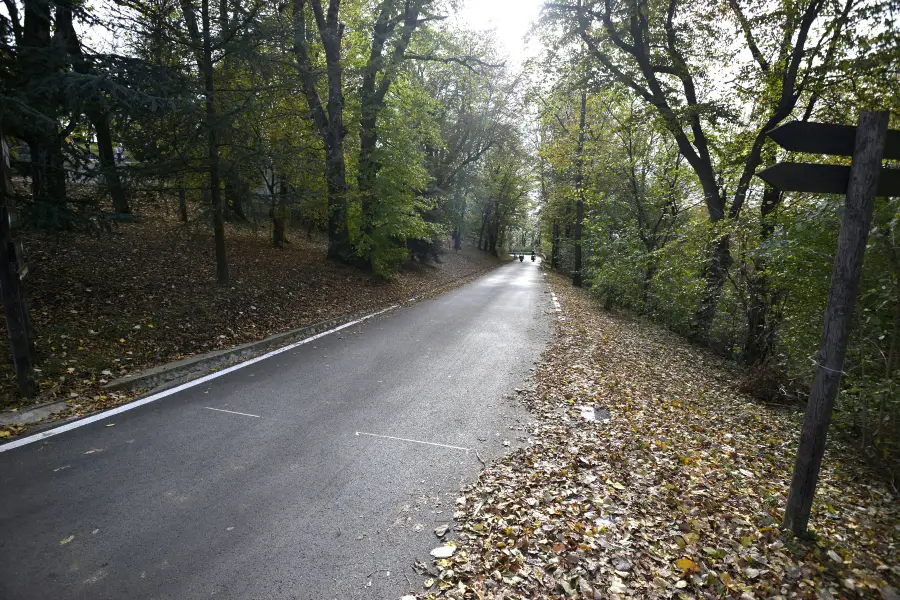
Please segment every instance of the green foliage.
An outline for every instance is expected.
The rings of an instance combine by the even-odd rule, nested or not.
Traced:
[[[424,148],[430,144],[440,143],[439,133],[431,114],[434,104],[420,89],[405,78],[395,83],[387,100],[387,105],[380,115],[381,131],[380,146],[375,153],[375,159],[380,166],[373,193],[380,200],[375,204],[367,228],[362,227],[361,214],[351,216],[351,237],[361,259],[372,266],[373,272],[387,278],[396,271],[408,255],[406,240],[421,240],[429,242],[442,232],[441,228],[424,220],[423,215],[434,207],[434,202],[421,197],[421,191],[426,188],[429,178],[424,163]]]
[[[878,199],[858,297],[850,346],[844,368],[844,386],[838,401],[838,425],[855,431],[867,452],[877,453],[879,459],[895,456],[900,449],[900,403],[897,391],[897,341],[900,310],[900,282],[897,259],[900,255],[900,199]],[[842,198],[801,197],[788,205],[780,216],[780,235],[764,250],[771,259],[770,275],[784,295],[784,309],[779,335],[779,362],[792,378],[808,379],[818,346],[842,208]]]

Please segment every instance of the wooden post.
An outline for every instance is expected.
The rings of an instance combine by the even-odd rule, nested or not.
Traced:
[[[825,448],[826,438],[835,400],[838,394],[848,339],[872,216],[881,163],[883,157],[889,117],[888,111],[862,113],[859,118],[845,207],[832,274],[830,290],[815,372],[800,440],[783,525],[799,537],[806,535],[815,490]]]
[[[35,386],[32,376],[34,347],[27,301],[21,285],[21,279],[25,273],[20,243],[15,236],[15,212],[12,205],[12,192],[9,172],[8,151],[4,136],[0,133],[0,141],[2,141],[2,157],[0,157],[0,289],[13,361],[20,393],[25,398],[33,397],[35,393]]]

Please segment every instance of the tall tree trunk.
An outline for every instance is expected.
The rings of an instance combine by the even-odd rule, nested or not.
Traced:
[[[339,20],[340,0],[329,0],[327,14],[323,9],[321,0],[308,0],[315,15],[320,39],[324,49],[327,79],[327,113],[320,100],[317,89],[318,69],[313,67],[310,57],[306,37],[306,14],[307,0],[293,0],[294,50],[300,73],[301,82],[313,122],[322,140],[325,152],[325,173],[327,185],[328,211],[328,234],[329,238],[328,257],[345,262],[351,262],[355,255],[350,240],[347,213],[348,200],[344,151],[343,100],[341,49],[344,26]]]
[[[64,163],[61,147],[62,141],[55,126],[43,125],[24,132],[29,148],[31,161],[32,197],[33,201],[40,203],[47,216],[54,221],[60,218],[60,212],[52,208],[65,202],[66,191]],[[22,37],[22,48],[19,53],[19,85],[28,86],[50,74],[51,66],[47,59],[51,43],[51,8],[49,0],[34,0],[24,3],[24,21]],[[56,108],[46,111],[49,116]]]
[[[560,230],[558,222],[554,220],[553,224],[551,256],[551,267],[556,270],[559,266],[560,255],[559,251],[560,239]]]
[[[179,186],[178,190],[179,208],[179,215],[180,221],[186,223],[188,220],[188,213],[186,201],[186,191],[183,182]]]
[[[490,244],[489,252],[495,256],[499,256],[498,245],[500,241],[500,236],[502,224],[502,214],[500,209],[499,200],[497,200],[498,205],[493,212],[494,217],[493,217],[490,228],[490,234],[489,238]]]
[[[34,334],[26,294],[21,281],[23,258],[17,255],[16,249],[22,247],[14,221],[9,217],[14,209],[13,190],[11,176],[7,167],[9,155],[5,137],[0,130],[0,218],[0,279],[0,294],[7,332],[10,342],[11,357],[16,374],[20,395],[25,398],[32,398],[36,390],[34,379]]]
[[[285,209],[287,197],[287,185],[284,177],[279,177],[279,184],[277,197],[273,203],[271,214],[273,222],[273,245],[277,248],[283,248],[286,242],[285,229]]]
[[[575,155],[576,172],[575,177],[576,211],[576,216],[574,238],[574,255],[573,284],[577,287],[581,287],[583,283],[582,274],[582,232],[584,212],[584,159],[583,155],[585,139],[586,106],[587,98],[584,89],[581,94],[578,140]]]
[[[195,44],[202,43],[202,50],[197,53],[197,63],[203,78],[205,98],[207,137],[207,153],[210,182],[209,190],[213,221],[217,280],[218,285],[227,285],[229,278],[225,239],[223,209],[220,182],[220,164],[217,133],[217,117],[213,70],[209,6],[209,0],[201,0],[201,30],[199,30],[192,0],[181,0],[182,11],[190,34]]]
[[[217,113],[219,117],[217,137],[218,146],[220,150],[220,170],[222,174],[223,204],[223,213],[226,220],[248,221],[243,208],[244,199],[250,188],[234,155],[233,148],[233,141],[235,134],[231,115],[236,105],[227,93],[218,93],[217,98]],[[234,87],[234,59],[228,52],[219,60],[218,77],[221,89]],[[218,26],[221,36],[226,36],[232,26],[229,9],[229,0],[218,0]],[[224,153],[222,149],[229,149]]]
[[[90,110],[86,113],[96,130],[101,171],[108,190],[112,199],[114,211],[119,215],[130,215],[132,211],[126,192],[116,167],[111,134],[109,124],[110,114],[95,110]]]
[[[750,365],[764,364],[774,352],[777,321],[771,312],[777,300],[775,291],[770,288],[767,272],[767,262],[764,256],[757,256],[754,260],[754,275],[749,283],[748,321],[747,334],[742,354],[745,362]],[[760,210],[761,214],[761,243],[765,243],[775,230],[771,217],[781,200],[781,193],[773,187],[766,185]]]
[[[66,194],[64,159],[59,141],[53,139],[49,136],[42,136],[38,135],[29,141],[31,159],[32,197],[34,201],[45,204],[45,210],[50,210],[49,205],[63,204]]]
[[[362,205],[362,231],[371,236],[376,215],[377,195],[373,192],[381,165],[376,157],[378,137],[377,120],[385,104],[384,99],[392,84],[399,64],[410,42],[412,34],[418,26],[422,0],[408,0],[403,4],[399,35],[393,41],[393,48],[389,60],[385,60],[384,50],[397,26],[396,18],[391,19],[395,2],[391,0],[383,0],[373,28],[372,46],[369,59],[363,73],[363,79],[360,92],[361,113],[360,128],[360,144],[357,179]]]
[[[343,143],[339,147],[333,144],[326,149],[326,170],[328,201],[328,232],[329,240],[328,257],[345,262],[353,262],[354,254],[350,241],[349,230],[347,218],[347,194],[346,169],[343,151]]]
[[[488,203],[483,211],[482,218],[482,222],[479,235],[478,250],[487,251],[488,247],[485,238],[485,234],[491,211],[492,203]]]
[[[707,259],[700,275],[704,281],[704,287],[699,306],[692,318],[690,338],[694,342],[706,343],[709,337],[709,333],[714,319],[719,299],[726,280],[732,261],[730,250],[730,236],[726,234],[719,234],[710,241],[706,249]]]
[[[383,98],[379,99],[376,88],[378,76],[384,67],[383,50],[393,28],[389,23],[392,3],[384,0],[381,4],[373,29],[372,44],[368,61],[363,73],[363,78],[360,90],[361,115],[360,120],[360,142],[357,180],[362,202],[363,226],[364,231],[370,231],[374,201],[373,192],[378,170],[380,166],[375,156],[378,137],[377,126],[377,117],[383,107]]]

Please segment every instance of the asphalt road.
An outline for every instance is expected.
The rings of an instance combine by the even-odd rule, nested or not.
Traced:
[[[433,299],[402,308],[125,413],[0,454],[0,599],[260,599],[397,598],[422,584],[410,566],[439,544],[432,529],[452,520],[458,489],[482,468],[472,448],[486,459],[509,450],[502,443],[523,438],[527,413],[506,396],[526,378],[548,340],[551,303],[537,265],[529,261],[510,263],[467,285]]]

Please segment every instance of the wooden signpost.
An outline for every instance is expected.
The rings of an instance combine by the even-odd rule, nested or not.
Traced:
[[[13,205],[8,150],[5,139],[0,132],[0,142],[2,142],[2,157],[0,157],[0,291],[2,295],[3,307],[20,394],[27,399],[35,394],[35,386],[32,372],[34,364],[34,341],[27,301],[21,281],[27,273],[21,241],[17,236],[16,212]]]
[[[768,132],[768,136],[780,146],[788,151],[843,156],[853,156],[856,141],[857,127],[822,123],[799,121],[794,121],[781,126]],[[889,130],[885,137],[884,159],[900,159],[900,131]]]
[[[841,156],[854,156],[857,127],[798,121],[786,124],[769,132],[768,136],[780,146],[788,151]],[[785,162],[777,164],[758,173],[759,177],[775,188],[784,191],[836,194],[847,194],[851,171],[850,166]],[[875,195],[883,197],[900,195],[900,170],[881,168],[879,163],[879,179]],[[900,160],[900,131],[887,130],[882,158]]]
[[[900,131],[888,131],[889,114],[885,111],[861,113],[857,128],[817,123],[792,123],[778,128],[769,133],[770,138],[787,150],[852,157],[851,167],[786,163],[771,167],[756,175],[782,191],[846,194],[846,201],[833,268],[822,336],[783,523],[798,536],[806,535],[815,490],[825,448],[826,437],[842,374],[848,339],[871,221],[876,196],[900,195],[900,171],[881,168],[882,158],[900,159]]]
[[[786,162],[777,164],[761,172],[757,175],[777,189],[784,191],[799,191],[824,194],[845,194],[848,189],[852,167],[846,166],[819,164],[810,164]],[[894,169],[881,169],[879,180],[875,195],[883,197],[900,195],[900,170]]]

